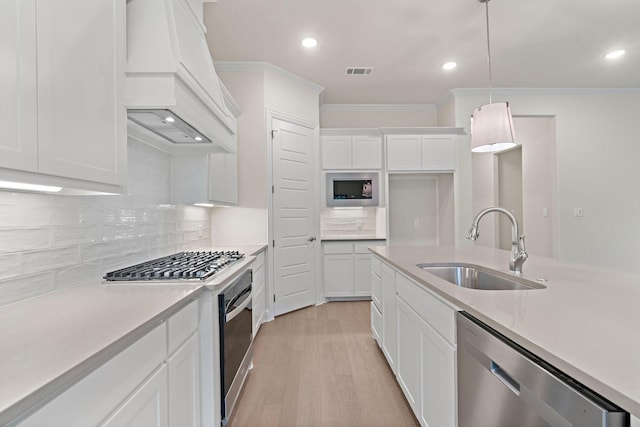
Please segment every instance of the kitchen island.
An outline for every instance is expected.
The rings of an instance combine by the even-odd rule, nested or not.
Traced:
[[[637,417],[640,416],[640,337],[632,328],[640,323],[640,311],[637,307],[640,296],[640,277],[631,274],[560,262],[552,259],[531,256],[524,265],[522,277],[543,284],[545,289],[497,291],[479,290],[458,287],[418,267],[420,263],[458,262],[478,265],[510,274],[508,269],[509,251],[474,246],[454,247],[406,247],[381,246],[370,248],[378,259],[459,309],[465,311]]]

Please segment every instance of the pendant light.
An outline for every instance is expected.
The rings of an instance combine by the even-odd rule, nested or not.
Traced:
[[[513,120],[508,102],[492,103],[492,78],[489,27],[489,17],[488,2],[491,0],[478,0],[482,3],[485,3],[486,19],[487,48],[489,71],[489,104],[484,105],[479,107],[474,110],[471,121],[471,151],[480,153],[485,152],[495,152],[510,148],[515,146]]]

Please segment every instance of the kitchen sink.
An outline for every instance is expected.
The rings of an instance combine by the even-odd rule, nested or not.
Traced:
[[[416,266],[445,280],[454,285],[466,288],[482,290],[522,290],[543,289],[547,287],[536,282],[512,275],[492,270],[475,265],[460,263],[423,263]]]

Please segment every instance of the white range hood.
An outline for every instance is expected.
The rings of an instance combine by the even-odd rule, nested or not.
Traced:
[[[216,75],[205,37],[205,28],[202,21],[202,0],[127,0],[127,31],[126,104],[130,120],[164,139],[169,144],[178,144],[182,147],[187,146],[211,147],[212,151],[235,152],[236,119],[226,106],[220,84]]]

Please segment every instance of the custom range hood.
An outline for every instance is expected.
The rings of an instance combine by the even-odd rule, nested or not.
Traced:
[[[127,29],[126,102],[128,117],[131,121],[156,135],[169,145],[210,147],[212,151],[235,152],[236,119],[227,108],[220,83],[216,74],[206,41],[201,0],[127,0]]]

